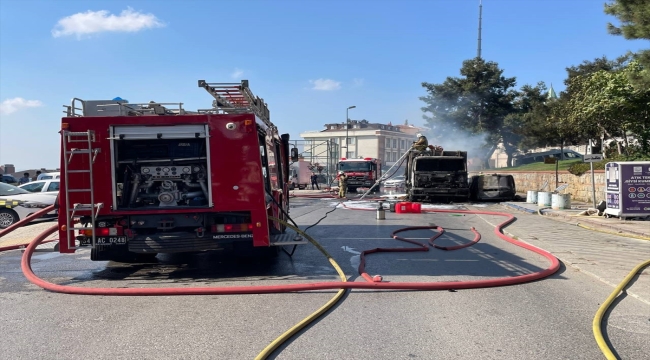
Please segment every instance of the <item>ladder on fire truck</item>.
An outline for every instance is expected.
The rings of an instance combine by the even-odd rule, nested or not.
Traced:
[[[253,113],[267,126],[272,129],[276,127],[270,120],[270,113],[267,105],[262,98],[254,96],[249,88],[249,84],[248,80],[242,80],[241,83],[208,83],[204,80],[198,80],[198,86],[203,88],[215,98],[212,104],[213,108],[204,110],[198,110],[199,113],[225,113],[230,114]],[[287,230],[286,233],[271,235],[271,246],[281,246],[281,249],[291,257],[295,250],[297,245],[310,243],[306,239],[293,231]],[[284,249],[284,246],[294,246],[290,252]]]
[[[253,113],[265,123],[269,127],[273,128],[274,126],[270,119],[270,113],[267,105],[262,98],[254,96],[249,88],[249,84],[248,80],[242,80],[241,83],[208,83],[204,80],[198,80],[198,86],[203,88],[215,98],[213,102],[213,109],[199,110],[199,112],[221,112],[230,114],[245,113]]]
[[[85,229],[89,229],[88,227],[74,226],[76,224],[75,217],[86,216],[90,216],[90,229],[95,228],[95,223],[99,210],[103,207],[103,203],[95,203],[94,195],[93,176],[93,166],[100,149],[91,147],[95,141],[95,132],[91,130],[84,132],[73,132],[65,130],[61,131],[62,136],[64,184],[66,225],[68,248],[77,248],[75,241],[74,230]],[[70,189],[70,177],[77,174],[87,174],[88,178],[88,184],[86,188],[80,189]],[[89,193],[90,203],[87,204],[81,203],[70,204],[70,193]],[[69,169],[73,159],[82,159],[74,155],[88,155],[87,164],[84,163],[84,168]],[[96,235],[94,229],[92,232],[92,246],[96,246]]]

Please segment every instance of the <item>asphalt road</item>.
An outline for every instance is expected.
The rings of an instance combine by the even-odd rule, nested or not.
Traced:
[[[612,291],[612,286],[571,266],[563,267],[553,276],[535,283],[497,288],[436,292],[351,290],[342,302],[273,355],[279,359],[603,359],[593,337],[591,323],[596,310]],[[27,282],[19,270],[20,251],[0,254],[0,351],[6,359],[252,359],[275,338],[328,301],[336,291],[259,295],[132,297],[81,296],[50,293]],[[473,226],[483,235],[479,243],[469,248],[448,252],[432,249],[428,252],[371,254],[367,259],[368,274],[381,274],[386,281],[447,281],[502,277],[538,271],[549,265],[541,256],[501,240],[493,234],[492,219],[477,215],[455,216],[448,214],[386,214],[386,221],[376,221],[374,212],[336,209],[308,232],[327,248],[352,281],[358,281],[358,251],[369,248],[411,246],[388,238],[392,231],[405,226],[438,224],[446,229],[448,236],[439,240],[442,246],[474,238],[469,228]],[[72,255],[36,253],[32,262],[34,271],[41,277],[60,284],[88,287],[237,286],[339,280],[327,261],[312,245],[303,245],[291,259],[282,253],[274,264],[238,260],[229,251],[190,256],[159,256],[159,263],[130,265],[90,261],[88,249]],[[650,305],[636,298],[624,297],[607,317],[606,335],[623,359],[647,359],[650,349]],[[314,224],[333,208],[333,201],[296,199],[290,214],[300,226]],[[402,234],[424,242],[434,232],[422,230]],[[526,228],[518,228],[514,235],[525,236]]]

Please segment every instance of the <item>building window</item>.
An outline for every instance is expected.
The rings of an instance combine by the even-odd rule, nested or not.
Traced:
[[[331,138],[330,141],[332,143],[337,144],[339,143],[339,139],[337,138]]]
[[[386,162],[390,162],[391,161],[390,159],[391,153],[387,151],[385,156],[385,160]]]
[[[393,148],[397,148],[398,147],[397,144],[397,139],[393,139]]]
[[[386,148],[390,148],[390,145],[391,143],[389,138],[386,138]]]
[[[351,145],[355,144],[355,138],[348,138],[348,144],[353,144]]]
[[[397,152],[393,152],[392,155],[392,161],[395,162],[397,161]]]
[[[406,145],[405,139],[404,141],[402,138],[401,143],[401,147],[399,148],[404,149],[405,149]]]
[[[346,158],[347,157],[349,159],[354,157],[354,152],[348,151],[347,154]]]

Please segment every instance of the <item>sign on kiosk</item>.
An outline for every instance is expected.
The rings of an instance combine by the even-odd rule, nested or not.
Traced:
[[[605,214],[621,217],[623,218],[628,217],[650,216],[650,162],[644,161],[638,161],[636,162],[617,162],[607,163],[605,168],[606,182],[606,207]]]

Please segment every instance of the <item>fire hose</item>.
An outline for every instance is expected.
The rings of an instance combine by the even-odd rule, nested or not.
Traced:
[[[372,288],[398,289],[433,290],[454,289],[495,286],[512,284],[536,280],[532,276],[527,279],[522,276],[482,281],[473,281],[465,286],[459,286],[458,282],[454,283],[447,283],[447,287],[436,286],[437,283],[402,283],[401,287],[385,286],[380,276],[371,277],[365,271],[365,255],[378,252],[429,251],[428,247],[424,244],[397,236],[398,233],[411,230],[428,229],[436,230],[439,232],[428,240],[430,246],[443,250],[455,250],[473,245],[480,240],[480,235],[475,229],[471,228],[475,235],[474,240],[465,244],[449,247],[440,247],[433,242],[444,233],[444,228],[437,226],[417,226],[396,230],[390,235],[395,239],[417,245],[417,248],[379,248],[367,250],[361,253],[360,258],[359,273],[370,284],[380,285]],[[343,296],[347,288],[368,288],[357,284],[348,282],[340,267],[327,251],[311,237],[294,226],[279,219],[273,219],[281,222],[304,236],[326,256],[341,278],[342,283],[347,283],[349,286],[342,286],[335,296],[315,312],[284,333],[270,344],[255,358],[264,359],[268,356],[283,343],[307,325],[319,317],[338,302]],[[598,311],[593,321],[593,332],[599,347],[608,359],[616,359],[602,335],[601,325],[604,314],[619,293],[641,269],[650,265],[650,260],[639,265],[631,272],[602,305]],[[515,220],[512,215],[501,213],[481,211],[433,210],[425,209],[424,212],[468,213],[507,216],[507,220],[497,225],[494,231],[502,239],[540,254],[551,260],[551,266],[542,272],[531,274],[539,278],[551,275],[560,267],[556,259],[544,251],[513,240],[502,233],[502,228]],[[82,294],[86,292],[66,291],[66,287],[50,283],[38,278],[32,271],[29,262],[36,246],[43,243],[46,237],[58,228],[54,225],[41,234],[30,243],[22,259],[21,264],[23,271],[30,281],[48,290]],[[19,222],[0,232],[0,238],[29,222],[51,211],[54,207],[48,207]],[[179,294],[174,287],[170,289],[158,289],[166,295]],[[328,283],[316,283],[307,290],[315,290],[324,288]],[[24,244],[1,248],[0,251],[22,248]],[[276,286],[291,291],[298,291],[295,286]],[[347,208],[353,210],[374,210],[365,208],[355,208],[342,204]],[[221,292],[214,292],[217,288],[202,288],[213,294]],[[112,293],[111,289],[102,289],[108,291],[102,295],[123,295]],[[264,293],[269,293],[269,287],[259,287],[266,288]],[[156,295],[149,292],[141,295]],[[283,289],[275,289],[279,292],[285,292]],[[140,295],[134,293],[125,295]],[[173,291],[168,294],[165,290]],[[519,279],[514,281],[509,279]]]
[[[469,289],[513,285],[537,280],[554,274],[559,268],[559,261],[551,254],[534,246],[520,242],[507,236],[502,232],[502,228],[514,221],[515,217],[510,214],[488,211],[444,210],[426,210],[426,212],[477,214],[492,215],[507,217],[505,221],[497,225],[494,230],[495,234],[503,240],[541,255],[549,260],[550,265],[547,269],[537,272],[518,276],[484,280],[443,282],[383,282],[380,276],[371,277],[365,270],[365,258],[367,254],[382,252],[429,251],[429,247],[425,244],[397,236],[397,234],[405,231],[423,229],[435,229],[439,232],[429,239],[429,244],[434,246],[434,242],[445,230],[437,226],[404,228],[393,232],[392,237],[397,240],[417,245],[417,248],[376,248],[362,252],[359,272],[366,282],[348,282],[340,267],[327,251],[310,236],[291,224],[276,218],[271,219],[282,223],[302,235],[326,256],[341,278],[341,282],[318,282],[314,283],[262,286],[182,288],[86,288],[54,284],[36,276],[31,268],[30,261],[36,247],[50,234],[57,230],[57,225],[52,226],[34,239],[27,247],[21,261],[21,268],[27,279],[34,284],[50,291],[70,294],[118,296],[193,295],[214,295],[279,293],[316,290],[339,289],[334,298],[308,317],[288,330],[264,349],[256,359],[264,359],[282,343],[329,309],[341,299],[346,289],[421,290],[436,290]],[[450,250],[469,246],[480,240],[480,235],[473,229],[476,236],[472,242],[443,250]]]
[[[650,260],[647,260],[634,268],[615,289],[603,303],[597,311],[592,323],[592,330],[596,341],[600,349],[608,360],[616,360],[617,358],[606,342],[602,334],[602,320],[605,313],[619,294],[625,289],[630,281],[644,268],[650,266]]]
[[[501,229],[515,220],[512,214],[489,211],[449,210],[442,209],[428,210],[424,212],[445,213],[478,214],[508,217],[508,219],[496,226],[494,231],[497,236],[510,243],[534,252],[546,258],[551,263],[547,269],[538,272],[510,277],[482,280],[442,282],[412,282],[390,283],[374,282],[370,283],[354,282],[319,282],[299,284],[225,287],[169,288],[86,288],[54,284],[41,279],[34,274],[30,265],[30,260],[35,248],[48,236],[56,230],[56,226],[46,230],[34,239],[27,247],[21,262],[22,270],[29,281],[47,290],[63,293],[85,295],[125,296],[180,295],[221,295],[277,293],[320,290],[337,289],[381,289],[404,290],[442,290],[483,288],[518,284],[537,280],[554,274],[559,268],[559,261],[551,254],[534,246],[513,239],[504,234]],[[315,245],[319,244],[307,234],[290,226]],[[270,219],[281,222],[286,225],[291,225],[284,221],[276,218]],[[396,248],[395,251],[412,251],[402,248]]]

